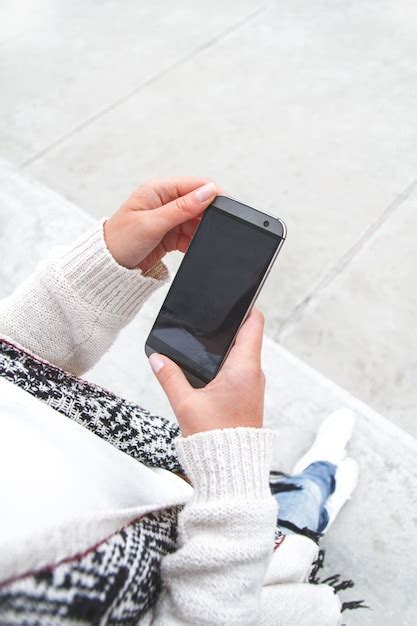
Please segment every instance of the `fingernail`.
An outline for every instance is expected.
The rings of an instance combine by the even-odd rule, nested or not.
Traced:
[[[165,364],[163,358],[162,360],[161,356],[156,353],[152,353],[149,358],[149,362],[154,373],[157,374]]]
[[[215,185],[211,182],[209,182],[196,190],[195,195],[198,201],[203,202],[204,202],[215,195],[216,191],[216,189]]]

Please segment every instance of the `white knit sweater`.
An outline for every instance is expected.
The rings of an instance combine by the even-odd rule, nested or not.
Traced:
[[[163,590],[156,607],[145,616],[142,624],[255,624],[295,626],[337,626],[340,621],[340,605],[332,590],[325,585],[313,586],[304,582],[316,552],[315,544],[302,536],[291,535],[272,553],[274,527],[276,520],[276,504],[269,491],[268,478],[272,445],[276,438],[275,432],[264,429],[236,429],[208,432],[177,440],[178,455],[195,489],[190,500],[182,496],[185,506],[179,517],[178,551],[165,557],[162,568]],[[79,239],[73,247],[58,257],[42,264],[38,271],[11,295],[0,303],[0,335],[54,364],[77,375],[89,369],[111,345],[118,333],[135,315],[144,301],[169,275],[162,262],[144,276],[138,271],[121,268],[106,249],[101,222]],[[4,540],[0,578],[6,578],[64,554],[68,556],[100,540],[141,513],[161,508],[150,502],[128,510],[115,507],[112,511],[86,519],[82,517],[60,525],[43,540],[32,535],[30,527],[18,555],[14,547]],[[30,410],[41,411],[36,400],[28,396],[26,400]],[[65,455],[65,441],[55,443]],[[106,444],[96,437],[95,447]]]

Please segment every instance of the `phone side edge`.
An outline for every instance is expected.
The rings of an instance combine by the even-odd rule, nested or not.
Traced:
[[[282,229],[282,233],[281,238],[283,240],[281,244],[280,245],[281,248],[283,243],[286,239],[287,235],[287,228],[286,223],[279,217],[275,219],[277,219],[281,225]],[[278,252],[279,254],[279,249]]]

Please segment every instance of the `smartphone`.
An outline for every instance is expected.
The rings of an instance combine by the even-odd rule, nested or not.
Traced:
[[[283,221],[225,196],[218,196],[206,210],[179,268],[145,344],[145,351],[148,357],[155,351],[167,356],[181,367],[189,381],[195,387],[203,387],[216,376],[232,347],[236,334],[248,315],[281,248],[286,236],[286,228]]]

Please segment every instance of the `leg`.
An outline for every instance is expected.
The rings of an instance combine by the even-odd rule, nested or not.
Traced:
[[[354,414],[345,408],[331,414],[322,422],[312,446],[296,464],[292,475],[281,480],[271,479],[271,489],[279,504],[278,527],[282,525],[285,533],[296,532],[310,535],[313,539],[327,531],[345,502],[349,499],[358,482],[358,465],[354,460],[346,457],[346,447],[354,428]]]
[[[304,528],[313,533],[320,533],[327,523],[328,519],[325,503],[334,490],[335,482],[336,466],[326,461],[318,461],[311,464],[300,474],[287,477],[272,485],[272,491],[278,502],[278,524],[286,529],[286,534],[293,526],[301,532]]]

